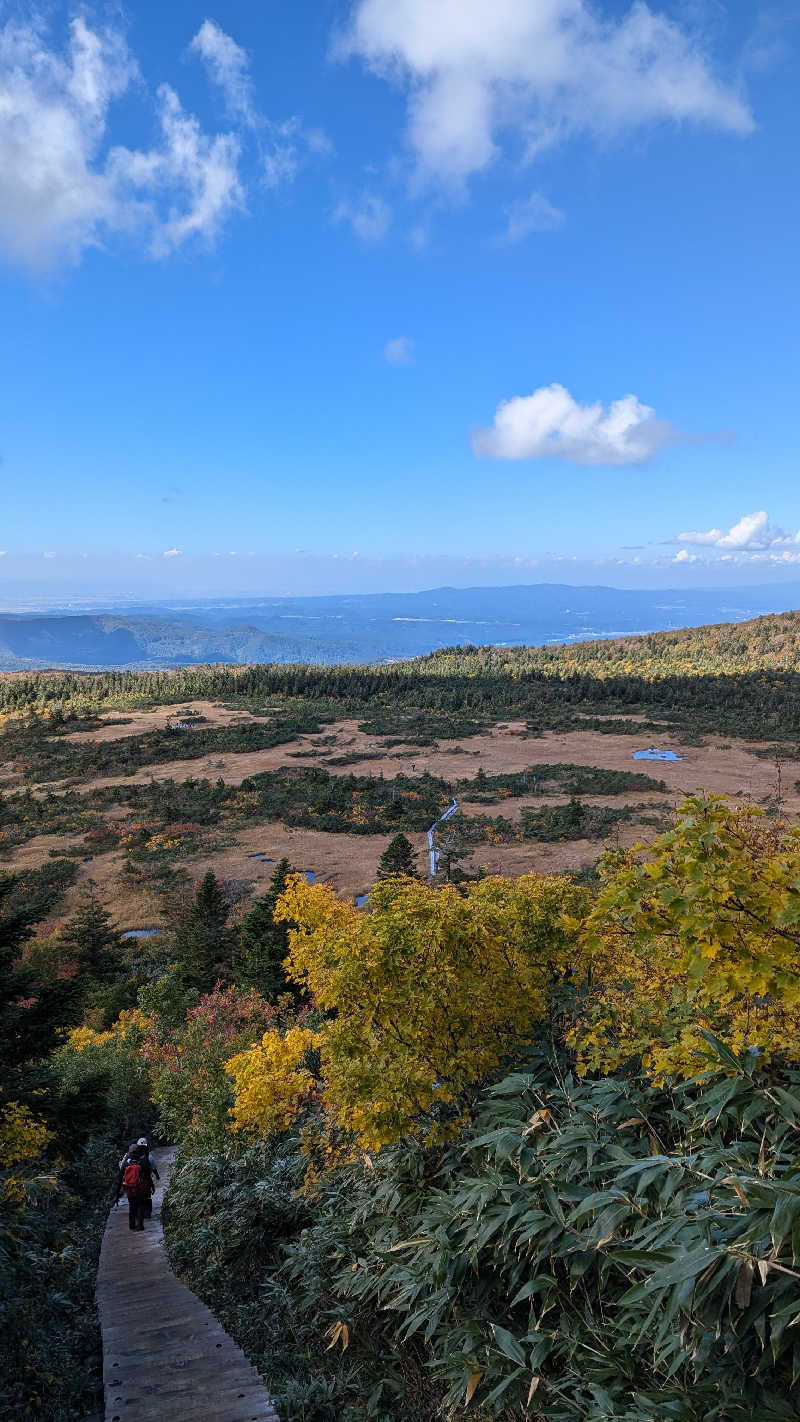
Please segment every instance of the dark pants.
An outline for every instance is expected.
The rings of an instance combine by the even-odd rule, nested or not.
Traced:
[[[129,1215],[129,1228],[132,1230],[143,1230],[146,1206],[149,1198],[142,1194],[128,1195]]]

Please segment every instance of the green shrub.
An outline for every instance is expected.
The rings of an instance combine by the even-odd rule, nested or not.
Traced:
[[[401,1348],[418,1339],[449,1406],[463,1403],[472,1382],[475,1405],[491,1416],[542,1418],[542,1422],[635,1422],[791,1419],[799,1415],[790,1401],[800,1368],[798,1269],[800,1262],[800,1097],[775,1080],[754,1076],[752,1059],[669,1094],[620,1078],[561,1082],[544,1068],[512,1074],[489,1091],[479,1118],[461,1147],[439,1162],[436,1179],[425,1179],[423,1159],[413,1169],[407,1147],[382,1152],[368,1171],[358,1166],[325,1187],[316,1223],[290,1251],[290,1273],[302,1307],[309,1306],[302,1275],[327,1238],[339,1260],[325,1283],[356,1334],[365,1319],[381,1319]]]

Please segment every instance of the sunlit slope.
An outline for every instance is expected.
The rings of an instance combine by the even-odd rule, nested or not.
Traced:
[[[465,647],[446,649],[421,659],[416,665],[427,675],[522,675],[529,673],[558,678],[582,675],[593,678],[633,676],[649,680],[673,677],[728,675],[765,670],[784,672],[800,670],[800,611],[789,611],[744,621],[551,647]]]

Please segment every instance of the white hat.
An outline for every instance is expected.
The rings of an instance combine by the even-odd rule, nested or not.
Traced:
[[[147,1138],[143,1137],[138,1139],[136,1144],[142,1146],[147,1146],[148,1144]]]

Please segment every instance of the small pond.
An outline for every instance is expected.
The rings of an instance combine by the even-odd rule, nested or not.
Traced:
[[[130,930],[123,932],[121,936],[125,939],[146,939],[157,936],[162,936],[165,931],[160,928],[144,928]]]
[[[355,905],[360,908],[365,907],[369,900],[369,895],[365,893],[356,896],[355,901]]]
[[[254,853],[249,856],[251,859],[269,864],[274,864],[275,860],[262,853]]]

